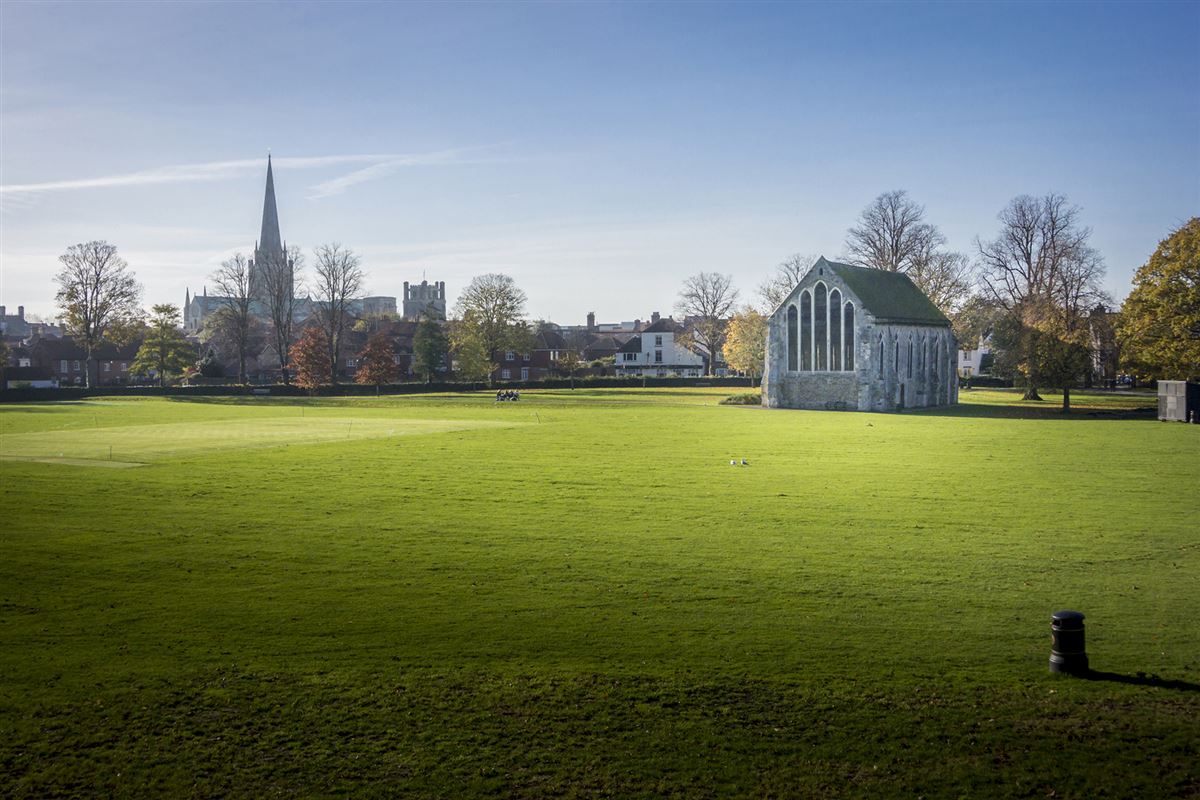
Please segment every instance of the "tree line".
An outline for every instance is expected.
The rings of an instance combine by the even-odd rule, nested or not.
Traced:
[[[976,238],[972,255],[947,249],[947,239],[905,190],[879,194],[848,229],[841,259],[854,265],[906,274],[952,321],[960,346],[967,350],[990,338],[998,371],[1023,377],[1026,399],[1039,399],[1042,386],[1061,388],[1069,405],[1069,389],[1092,368],[1093,309],[1113,304],[1101,287],[1106,267],[1081,219],[1081,210],[1061,195],[1019,196],[998,213],[999,230],[990,239]],[[366,280],[359,256],[337,242],[314,248],[311,279],[305,284],[305,255],[296,247],[256,268],[240,252],[223,262],[212,276],[221,307],[208,318],[200,339],[223,342],[237,361],[239,382],[246,382],[248,355],[271,351],[283,379],[310,388],[338,381],[338,361],[348,329],[363,322],[353,318],[349,303],[361,294]],[[180,310],[169,304],[154,305],[148,318],[141,310],[141,286],[113,244],[95,241],[73,245],[60,257],[56,297],[66,330],[87,352],[89,387],[94,382],[94,353],[103,342],[143,341],[134,363],[135,372],[167,378],[185,372],[196,358],[180,327]],[[1143,379],[1200,377],[1200,218],[1193,218],[1166,237],[1134,278],[1134,286],[1113,327],[1121,347],[1121,366]],[[428,381],[452,363],[457,377],[468,380],[491,379],[505,351],[529,352],[539,326],[526,318],[526,295],[508,275],[492,273],[473,278],[460,294],[449,323],[423,318],[413,340],[413,369]],[[681,342],[704,352],[711,375],[719,354],[734,371],[760,376],[765,360],[767,319],[817,260],[815,256],[797,254],[784,260],[758,287],[752,300],[742,305],[731,275],[704,271],[683,281],[675,308],[688,323]],[[377,385],[397,380],[398,366],[390,342],[382,329],[371,336],[358,355],[356,381]],[[560,357],[560,371],[575,376],[586,342],[574,335]],[[293,331],[297,299],[308,285],[314,310],[301,332]]]

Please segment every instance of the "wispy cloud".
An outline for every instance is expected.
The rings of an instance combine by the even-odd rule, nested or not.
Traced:
[[[330,180],[322,182],[310,187],[309,199],[314,200],[343,193],[349,187],[390,175],[404,168],[418,166],[456,165],[471,163],[481,163],[481,158],[472,158],[469,154],[486,149],[486,147],[441,150],[427,153],[385,157],[386,159]]]
[[[224,180],[240,177],[263,169],[263,159],[257,158],[164,166],[146,170],[91,178],[80,178],[32,183],[0,185],[0,199],[9,207],[29,206],[38,195],[54,192]],[[287,157],[274,159],[275,166],[288,169],[319,168],[350,164],[370,165],[313,187],[313,197],[324,197],[342,192],[349,186],[386,175],[407,166],[463,163],[463,150],[446,150],[419,154],[349,154],[306,157]]]

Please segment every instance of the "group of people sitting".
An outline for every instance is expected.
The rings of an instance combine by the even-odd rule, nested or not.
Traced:
[[[496,401],[519,401],[520,395],[518,391],[514,390],[499,390],[496,394]]]

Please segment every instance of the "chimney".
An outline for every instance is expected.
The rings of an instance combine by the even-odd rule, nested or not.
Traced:
[[[0,317],[4,317],[6,314],[6,307],[2,305],[0,305]]]
[[[587,329],[590,331],[594,331],[596,328],[595,316],[595,312],[588,312],[587,317]]]
[[[660,313],[656,311],[652,312],[651,319],[651,324],[658,322],[660,318]]]
[[[404,295],[403,300],[409,300],[410,298],[409,285],[409,281],[405,281],[403,285]]]

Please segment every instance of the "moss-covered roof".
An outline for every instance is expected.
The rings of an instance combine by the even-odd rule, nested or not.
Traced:
[[[835,273],[860,300],[867,310],[880,321],[912,324],[951,325],[950,321],[916,285],[904,274],[828,261],[822,257],[813,266],[814,271],[823,265]]]

